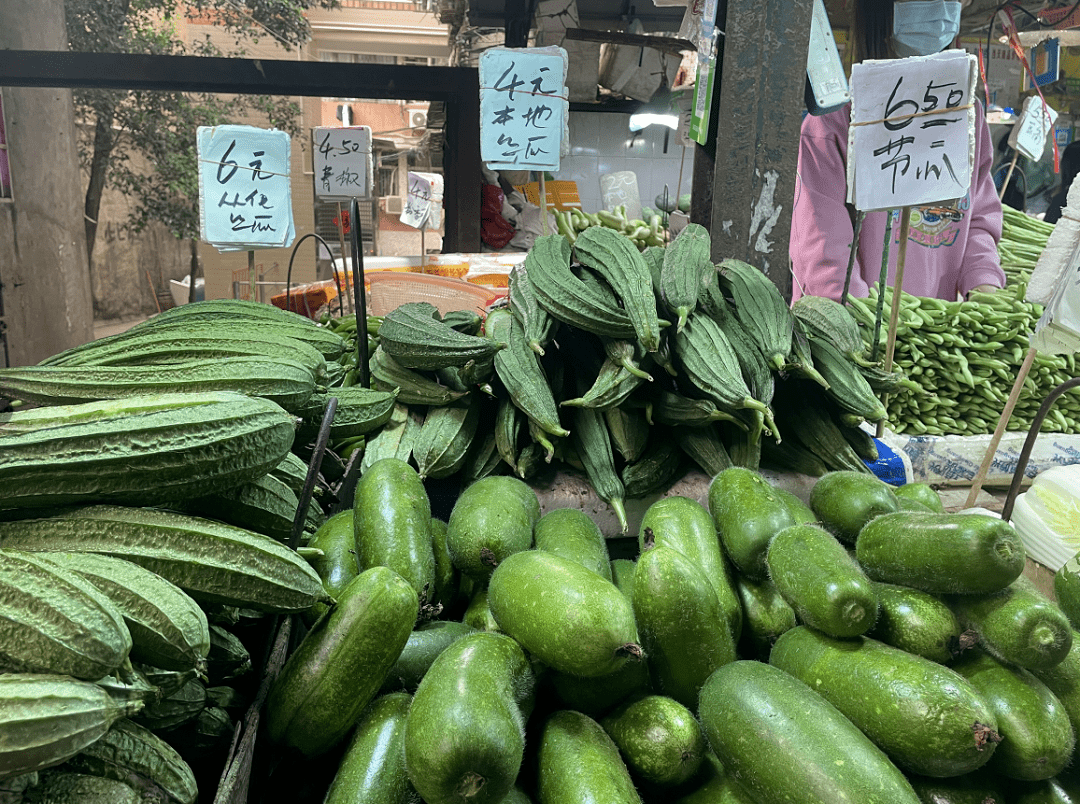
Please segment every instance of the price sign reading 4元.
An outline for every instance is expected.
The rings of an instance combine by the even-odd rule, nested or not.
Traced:
[[[313,152],[315,196],[320,201],[346,201],[352,198],[370,196],[372,187],[372,132],[370,126],[351,127],[314,127],[313,132]]]
[[[885,61],[870,61],[853,65],[851,80],[852,102],[847,166],[848,200],[859,210],[868,211],[943,203],[966,196],[971,184],[975,144],[975,99],[976,57],[956,49],[929,56]]]
[[[290,139],[287,132],[237,125],[197,128],[197,141],[201,238],[223,251],[290,246],[295,235],[290,192]]]
[[[481,133],[481,158],[493,169],[558,171],[564,144],[568,144],[567,114],[568,104],[566,87],[567,53],[562,47],[546,47],[533,49],[491,48],[482,54],[479,61]]]
[[[405,206],[399,220],[408,226],[419,229],[425,228],[436,229],[441,225],[441,209],[443,194],[443,177],[438,174],[409,171],[408,176],[408,191]]]

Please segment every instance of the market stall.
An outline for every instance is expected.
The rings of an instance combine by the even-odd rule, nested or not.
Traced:
[[[40,366],[0,371],[0,392],[25,404],[0,422],[7,468],[0,546],[24,635],[7,650],[24,705],[6,711],[13,723],[48,720],[72,733],[63,747],[48,738],[32,759],[4,756],[10,785],[54,791],[66,783],[88,795],[87,768],[113,796],[136,779],[188,802],[233,745],[219,800],[318,800],[364,789],[382,802],[395,782],[438,802],[466,784],[496,791],[573,784],[556,757],[590,750],[620,795],[669,797],[732,782],[708,763],[694,716],[726,768],[741,767],[757,789],[777,789],[756,758],[775,738],[759,728],[751,747],[725,743],[722,724],[744,716],[730,684],[781,703],[802,688],[758,668],[798,675],[800,665],[769,656],[808,639],[841,678],[859,663],[947,674],[968,701],[940,757],[909,747],[945,737],[913,713],[940,689],[931,683],[884,727],[838,698],[813,718],[788,724],[804,738],[796,772],[809,776],[830,751],[866,758],[859,775],[830,777],[829,797],[887,777],[898,801],[962,775],[991,790],[1001,785],[993,766],[1024,789],[1051,784],[1071,756],[1069,709],[1040,710],[1036,761],[1002,750],[1009,722],[987,702],[1004,687],[1030,677],[1065,697],[1074,563],[1041,580],[1065,611],[1028,586],[1024,543],[1012,527],[991,515],[945,513],[944,498],[924,483],[886,484],[867,467],[878,444],[859,424],[888,418],[873,385],[895,392],[913,380],[867,361],[869,326],[832,300],[807,296],[791,308],[759,272],[740,261],[710,262],[706,230],[691,223],[670,245],[639,250],[624,233],[602,226],[542,237],[509,275],[507,299],[484,313],[410,301],[366,320],[366,342],[357,338],[357,314],[313,320],[263,304],[224,299],[183,305],[118,335],[58,354]],[[933,604],[946,629],[916,648],[881,584]],[[45,601],[62,601],[63,620],[93,625],[94,642],[36,651]],[[142,759],[87,766],[118,717],[138,738]],[[998,599],[1026,611],[1040,637],[993,631]],[[462,685],[498,691],[498,706],[450,710]],[[635,750],[636,718],[669,724],[663,739]],[[524,743],[513,724],[523,688],[536,694]],[[843,599],[822,598],[812,579],[845,577]],[[372,754],[375,733],[390,727],[402,754]],[[80,717],[49,708],[54,695],[81,702]],[[525,752],[556,750],[535,777]],[[63,561],[74,549],[102,557],[102,575],[87,561]],[[425,731],[429,722],[463,736],[451,745]],[[787,572],[778,532],[791,539],[796,570]],[[657,766],[654,752],[674,747],[682,760]],[[833,657],[842,645],[865,645],[867,656]],[[103,622],[97,589],[120,609]],[[612,708],[635,690],[649,706]],[[841,744],[820,737],[825,722],[844,732]],[[360,383],[360,356],[369,360],[371,387]],[[548,667],[542,674],[528,664],[518,644]],[[112,443],[108,453],[83,448],[102,437]],[[486,741],[510,728],[496,755]],[[542,588],[544,615],[529,613]]]
[[[1077,451],[1076,392],[1066,392],[1044,419],[1041,402],[1075,375],[1074,355],[1035,355],[1017,383],[1043,305],[1025,300],[1024,288],[1052,230],[1009,213],[1000,252],[1011,287],[951,302],[885,289],[843,302],[807,294],[791,304],[763,265],[715,254],[719,235],[697,222],[672,232],[657,214],[639,219],[617,210],[561,212],[516,260],[467,252],[439,255],[431,267],[465,266],[460,279],[397,270],[367,272],[353,231],[352,261],[322,285],[288,289],[274,304],[220,298],[180,305],[122,332],[0,373],[0,533],[0,597],[13,613],[0,639],[0,733],[0,801],[408,802],[786,802],[1071,801],[1077,796],[1071,765],[1080,717],[1080,565],[1068,537],[1076,512],[1070,478],[1049,473]],[[1037,476],[1025,514],[1010,522],[1004,484],[1025,472]],[[1029,457],[1014,443],[1040,422],[1048,435]],[[1016,386],[1006,438],[987,443]],[[984,456],[991,459],[980,496],[967,500]],[[375,306],[381,286],[398,281],[391,301]]]

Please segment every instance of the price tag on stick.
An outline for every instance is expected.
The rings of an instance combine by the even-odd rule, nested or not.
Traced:
[[[482,54],[479,61],[481,133],[481,157],[492,169],[558,171],[562,154],[568,151],[569,136],[567,123],[568,93],[565,83],[568,63],[566,51],[560,47],[531,48],[491,48]]]
[[[323,201],[346,201],[354,196],[366,197],[372,194],[372,129],[368,126],[351,127],[315,127],[312,132],[313,144],[314,187],[316,199]]]
[[[974,95],[977,61],[973,55],[955,49],[930,56],[881,61],[868,61],[852,66],[852,103],[847,166],[848,199],[857,209],[866,211],[941,204],[965,196],[971,185],[975,145],[975,120]]]
[[[409,171],[408,176],[408,191],[404,209],[399,219],[403,223],[416,229],[438,228],[441,222],[441,209],[443,194],[443,177],[438,174]]]
[[[891,370],[902,290],[912,207],[945,205],[968,194],[972,178],[975,147],[975,118],[974,95],[977,59],[964,51],[952,50],[924,57],[864,62],[853,66],[851,80],[852,101],[847,164],[848,201],[861,211],[901,209],[900,246],[894,280],[894,292],[886,342],[885,369]],[[884,244],[882,285],[886,280],[889,243]]]
[[[247,250],[263,247],[286,247],[292,244],[295,234],[291,203],[290,166],[291,145],[289,135],[283,131],[235,125],[197,128],[197,142],[201,239],[222,251]]]
[[[1039,96],[1030,96],[1024,101],[1020,118],[1014,126],[1008,139],[1008,144],[1025,157],[1034,161],[1040,160],[1044,152],[1048,136],[1058,115],[1056,111],[1050,107]]]

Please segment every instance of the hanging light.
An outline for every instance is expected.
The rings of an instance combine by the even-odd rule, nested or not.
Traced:
[[[671,90],[665,83],[660,86],[650,99],[631,115],[629,122],[629,131],[637,132],[651,125],[663,125],[673,130],[677,129],[679,122],[679,115],[674,108]]]

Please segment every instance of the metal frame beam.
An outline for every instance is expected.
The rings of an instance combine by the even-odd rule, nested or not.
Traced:
[[[303,61],[41,51],[0,50],[0,86],[90,88],[323,97],[359,97],[382,99],[444,101],[447,107],[444,200],[446,206],[444,248],[448,251],[480,251],[479,223],[480,219],[479,87],[478,72],[475,68],[369,64],[345,64]]]
[[[696,150],[692,219],[711,230],[714,260],[729,257],[739,258],[763,270],[789,300],[792,286],[788,250],[806,76],[806,61],[813,0],[728,0],[719,6],[716,27],[725,32],[721,62],[718,67],[708,143]]]

